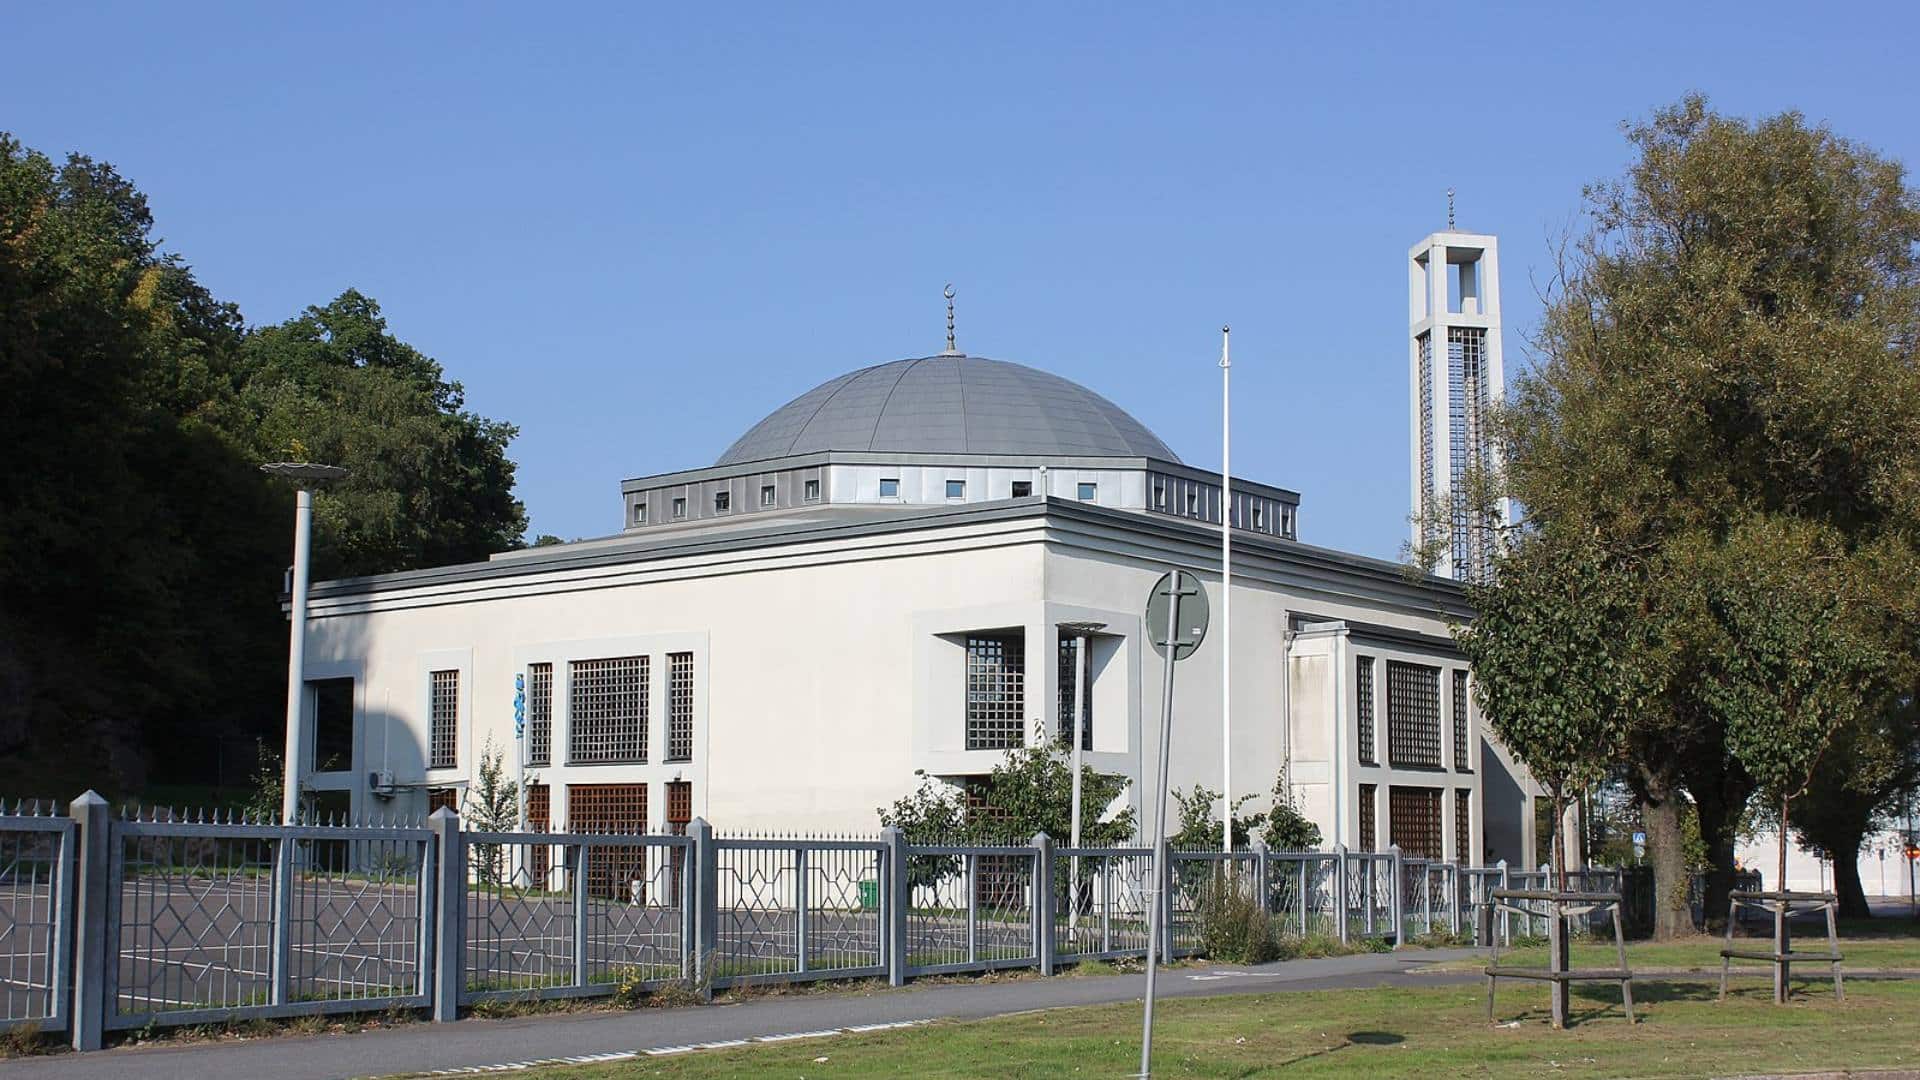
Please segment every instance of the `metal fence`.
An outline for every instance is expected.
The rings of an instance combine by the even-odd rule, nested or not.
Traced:
[[[98,1048],[107,1030],[383,1009],[428,1009],[442,1021],[477,1003],[643,992],[676,982],[704,991],[756,982],[930,975],[1146,956],[1152,904],[1162,904],[1162,956],[1203,954],[1212,904],[1255,902],[1281,933],[1392,941],[1479,926],[1492,890],[1545,881],[1538,873],[1458,866],[1386,852],[1175,851],[1161,868],[1148,847],[1058,848],[1043,834],[1023,844],[910,844],[897,829],[869,838],[719,836],[697,818],[682,835],[467,831],[449,810],[419,824],[285,824],[149,812],[117,817],[91,792],[62,815],[18,805],[0,815],[0,1026],[66,1032],[77,1049]],[[1529,931],[1506,918],[1491,924],[1504,941]]]

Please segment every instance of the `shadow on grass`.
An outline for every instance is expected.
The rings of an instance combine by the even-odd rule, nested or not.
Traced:
[[[1340,1043],[1291,1058],[1278,1064],[1283,1067],[1298,1065],[1315,1059],[1328,1057],[1349,1047],[1358,1046],[1394,1046],[1405,1042],[1405,1036],[1392,1032],[1372,1030],[1350,1032]],[[1269,1066],[1261,1066],[1246,1075],[1256,1075],[1264,1073]]]

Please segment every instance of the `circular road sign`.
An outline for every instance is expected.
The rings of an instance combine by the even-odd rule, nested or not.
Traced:
[[[1179,600],[1173,643],[1175,661],[1184,660],[1193,654],[1204,640],[1209,625],[1210,609],[1204,587],[1195,575],[1182,569],[1162,575],[1151,590],[1145,614],[1147,634],[1156,652],[1164,657],[1167,653],[1169,608],[1174,591],[1178,590]]]

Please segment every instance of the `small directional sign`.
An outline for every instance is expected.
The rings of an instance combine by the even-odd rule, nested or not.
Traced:
[[[1162,575],[1150,593],[1145,616],[1147,635],[1158,655],[1166,656],[1169,611],[1176,589],[1179,599],[1173,640],[1175,661],[1184,660],[1196,651],[1205,638],[1210,618],[1210,610],[1206,594],[1198,578],[1190,572],[1179,570]]]

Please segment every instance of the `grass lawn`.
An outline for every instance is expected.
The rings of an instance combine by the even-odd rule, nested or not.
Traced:
[[[1616,989],[1576,989],[1575,1028],[1555,1033],[1545,1021],[1546,990],[1537,986],[1501,990],[1497,1027],[1484,1023],[1484,992],[1477,987],[1353,990],[1178,999],[1162,1003],[1156,1033],[1155,1075],[1189,1077],[1604,1077],[1690,1077],[1851,1067],[1913,1067],[1920,1062],[1920,981],[1854,982],[1843,1005],[1809,982],[1791,1005],[1775,1007],[1763,986],[1746,986],[1721,1005],[1709,984],[1650,980],[1635,987],[1641,1023],[1628,1028],[1619,1011]],[[782,1043],[546,1071],[551,1080],[736,1077],[1120,1077],[1137,1070],[1140,1007],[1131,1004],[1035,1013],[975,1022],[945,1022],[907,1030]]]
[[[1843,920],[1839,927],[1843,972],[1882,969],[1920,970],[1920,923],[1905,919]],[[1670,942],[1628,942],[1628,963],[1634,969],[1703,969],[1718,973],[1722,961],[1718,954],[1724,943],[1722,936],[1697,935]],[[1574,942],[1571,959],[1575,967],[1613,967],[1618,962],[1612,940],[1580,939]],[[1502,964],[1546,966],[1546,945],[1542,944],[1502,951]],[[1827,946],[1824,927],[1795,925],[1792,947],[1796,950],[1821,951]],[[1771,929],[1754,927],[1747,937],[1735,937],[1736,947],[1751,948],[1771,941]],[[1796,973],[1811,976],[1829,971],[1828,965],[1816,962],[1796,962]],[[1734,971],[1770,976],[1769,965],[1736,961]],[[1449,970],[1477,970],[1485,967],[1484,960],[1454,961],[1441,966]]]

